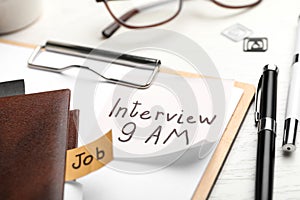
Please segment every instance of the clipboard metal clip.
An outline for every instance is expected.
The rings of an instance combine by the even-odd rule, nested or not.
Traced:
[[[106,50],[98,49],[93,49],[93,48],[74,45],[57,42],[49,41],[44,45],[38,46],[34,51],[30,57],[28,61],[28,67],[34,69],[43,70],[51,72],[61,73],[71,68],[79,68],[88,70],[98,75],[107,82],[135,88],[144,89],[149,87],[153,81],[159,71],[161,63],[158,59],[149,58],[127,54],[120,53]],[[138,83],[112,78],[107,77],[93,69],[87,66],[75,65],[71,65],[59,68],[37,64],[36,65],[35,61],[39,54],[44,51],[62,54],[95,60],[124,66],[137,69],[143,70],[147,70],[152,71],[148,79],[145,83]]]
[[[254,116],[255,126],[259,125],[258,124],[258,123],[260,116],[259,109],[260,111],[260,104],[257,103],[261,101],[258,101],[258,99],[260,96],[261,92],[262,76],[261,76],[259,80],[258,87],[257,85],[257,90],[255,96],[255,109]]]

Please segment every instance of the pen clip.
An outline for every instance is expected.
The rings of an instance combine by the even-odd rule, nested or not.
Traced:
[[[255,126],[257,126],[260,116],[259,109],[260,111],[260,101],[258,104],[258,98],[259,98],[261,93],[261,89],[262,79],[263,75],[262,75],[259,80],[255,97],[255,109],[254,116]]]

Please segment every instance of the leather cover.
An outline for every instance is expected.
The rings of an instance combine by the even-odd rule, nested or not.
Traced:
[[[70,90],[61,90],[49,92],[0,98],[0,199],[20,199],[24,200],[29,199],[54,199],[56,200],[63,199],[65,168],[68,131]]]
[[[68,143],[67,150],[75,148],[79,147],[78,146],[78,137],[79,119],[79,110],[72,110],[71,112],[70,110],[69,120],[69,124],[68,139]]]
[[[24,80],[16,80],[14,81],[4,82],[0,83],[0,97],[12,96],[17,95],[25,94],[25,87]]]

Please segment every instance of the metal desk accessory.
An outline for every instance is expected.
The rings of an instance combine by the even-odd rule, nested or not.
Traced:
[[[98,49],[93,49],[93,48],[74,45],[57,42],[49,41],[44,45],[38,46],[34,51],[30,57],[28,61],[28,67],[35,69],[48,71],[52,72],[61,73],[71,68],[79,68],[88,70],[96,74],[102,78],[107,82],[121,85],[135,88],[139,88],[144,89],[150,86],[159,70],[161,62],[157,59],[149,58],[127,54],[120,53],[106,50]],[[87,66],[75,65],[71,65],[60,68],[55,67],[36,64],[35,61],[39,54],[44,51],[62,54],[84,58],[111,63],[137,69],[144,70],[153,71],[146,82],[141,84],[123,80],[106,77],[93,69]]]

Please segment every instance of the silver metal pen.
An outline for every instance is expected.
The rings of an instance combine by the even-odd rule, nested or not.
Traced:
[[[290,82],[287,101],[286,114],[285,120],[283,140],[282,149],[287,152],[292,152],[296,150],[296,139],[298,126],[300,118],[300,64],[299,60],[300,46],[300,17],[298,18],[297,39],[295,51],[295,55],[293,63],[291,69]]]

